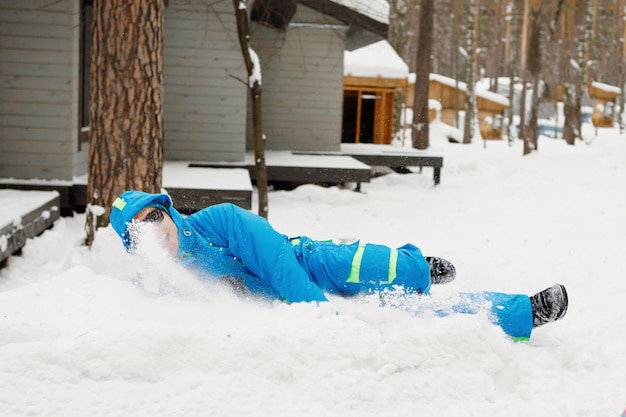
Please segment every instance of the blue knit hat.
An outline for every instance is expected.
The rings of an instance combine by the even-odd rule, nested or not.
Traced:
[[[132,240],[128,230],[128,226],[136,215],[143,209],[149,207],[154,207],[168,212],[172,204],[170,197],[165,194],[151,194],[139,191],[125,191],[113,203],[110,215],[110,223],[122,240],[124,246],[127,251],[131,249],[132,245]]]

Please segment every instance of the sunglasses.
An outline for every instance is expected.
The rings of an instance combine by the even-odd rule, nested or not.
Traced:
[[[151,211],[145,218],[141,220],[142,222],[153,223],[157,224],[162,222],[164,218],[164,216],[163,211],[159,209],[154,209],[156,210]]]

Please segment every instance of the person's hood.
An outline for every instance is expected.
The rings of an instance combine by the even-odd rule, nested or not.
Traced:
[[[114,202],[111,209],[110,218],[111,225],[122,240],[124,246],[127,251],[131,249],[132,244],[132,240],[128,231],[128,227],[132,220],[138,212],[147,207],[155,207],[164,210],[169,214],[172,208],[172,202],[169,196],[165,194],[152,194],[139,191],[125,191]]]

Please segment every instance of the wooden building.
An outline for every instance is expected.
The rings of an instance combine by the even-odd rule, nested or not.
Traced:
[[[390,144],[393,137],[396,114],[396,99],[399,94],[406,94],[408,71],[408,65],[400,58],[387,41],[382,41],[351,51],[346,51],[344,61],[343,108],[342,143],[361,143]]]
[[[429,99],[438,101],[441,105],[440,117],[442,122],[462,130],[462,126],[456,126],[457,114],[457,109],[464,112],[465,106],[466,83],[458,81],[458,95],[457,92],[457,84],[454,79],[438,74],[431,73],[429,77]],[[484,90],[476,91],[476,101],[478,125],[482,136],[486,139],[502,139],[502,134],[504,112],[509,108],[509,102],[508,98],[496,93]],[[410,82],[406,98],[406,106],[412,106],[414,98],[414,83]]]
[[[593,102],[593,110],[591,118],[592,123],[597,127],[612,127],[614,123],[616,107],[616,99],[621,96],[621,88],[602,83],[596,82],[591,82],[588,86],[588,92],[589,96]]]
[[[91,0],[30,0],[0,3],[0,76],[3,80],[0,89],[0,178],[10,178],[71,181],[87,173],[89,83]],[[341,143],[343,96],[343,58],[349,33],[359,30],[385,37],[388,24],[388,4],[383,0],[373,0],[385,7],[375,7],[372,1],[358,0],[352,8],[329,0],[298,0],[296,9],[286,31],[268,26],[268,22],[251,21],[252,44],[262,64],[263,125],[267,150],[299,150],[338,151]],[[164,12],[164,158],[171,161],[224,162],[244,162],[247,151],[253,148],[247,83],[241,81],[247,78],[238,42],[233,3],[204,0],[168,0]]]

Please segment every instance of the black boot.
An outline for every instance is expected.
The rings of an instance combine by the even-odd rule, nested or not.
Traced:
[[[533,315],[533,328],[541,326],[547,323],[553,322],[563,318],[567,311],[568,305],[568,298],[565,286],[557,284],[540,292],[530,297]]]
[[[430,271],[431,283],[435,285],[448,283],[454,280],[456,273],[454,265],[448,261],[442,258],[434,257],[425,257],[425,259],[428,263],[430,267]]]

